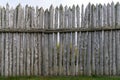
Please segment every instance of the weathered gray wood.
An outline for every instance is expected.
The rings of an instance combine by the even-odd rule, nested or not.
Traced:
[[[54,36],[54,33],[50,34],[49,35],[49,62],[50,60],[49,65],[49,72],[50,70],[49,74],[52,75],[53,73],[53,61],[54,57],[53,57],[55,53],[54,52],[54,47],[53,49],[54,44],[53,40]],[[50,20],[49,23],[50,21],[49,25],[50,29],[54,29],[54,9],[52,4],[50,7],[50,11],[49,20]]]
[[[76,67],[75,74],[78,75],[79,73],[79,62],[78,64],[79,60],[79,48],[78,41],[79,37],[76,36],[78,36],[78,32],[75,32],[75,63]],[[76,29],[78,27],[79,29],[80,25],[80,9],[78,5],[77,4],[76,11],[76,16],[75,14],[76,20],[76,24],[75,22],[76,25]]]
[[[6,34],[5,39],[5,54],[4,52],[5,56],[5,67],[4,65],[5,69],[5,76],[8,76],[8,34],[6,32],[5,36]]]
[[[94,47],[96,47],[95,50],[96,48],[95,55],[96,60],[95,58],[96,71],[96,75],[97,75],[101,74],[99,72],[100,65],[99,64],[99,59],[100,61],[99,57],[99,53],[100,55],[99,50],[100,52],[99,47],[100,47],[99,44],[99,32],[96,32],[95,43],[96,46]],[[96,8],[96,27],[99,27],[99,5],[97,3]]]
[[[100,33],[100,75],[103,75],[103,42],[104,36],[103,38],[104,34],[104,31],[103,31],[101,32]],[[99,26],[104,27],[103,24],[104,26],[103,22],[104,24],[104,17],[103,6],[101,4],[100,6],[99,10],[100,8],[100,13],[99,13],[101,17],[100,18],[100,22]]]
[[[6,43],[5,46],[5,54],[4,52],[5,56],[5,76],[8,76],[8,33],[4,34],[6,35],[5,42]],[[8,22],[9,24],[9,5],[8,4],[6,5],[5,16],[4,14],[5,18],[5,22],[4,20],[5,24],[6,29],[9,25]]]
[[[116,61],[117,59],[116,63],[117,75],[120,75],[120,45],[118,44],[120,44],[119,40],[120,42],[120,38],[119,35],[120,37],[120,32],[118,30],[116,33],[116,42],[117,48],[116,52],[117,50],[116,55],[117,56],[116,59],[117,57]],[[118,2],[116,5],[116,15],[115,13],[116,17],[115,15],[116,21],[115,22],[116,26],[120,24],[120,11],[119,13],[120,9],[120,4]]]
[[[43,74],[42,73],[42,49],[43,51],[42,46],[42,34],[40,32],[38,35],[38,40],[39,46],[38,50],[39,48],[39,75]],[[43,21],[44,16],[44,12],[43,8],[40,8],[39,15],[40,15],[39,19],[40,21],[39,22],[39,26],[40,28],[44,28],[43,23],[44,19]]]
[[[113,49],[112,47],[113,51],[113,75],[116,75],[116,32],[118,31],[114,31],[113,34]],[[111,22],[111,26],[114,27],[115,27],[115,6],[113,2],[111,4],[111,19],[112,17]]]
[[[38,45],[37,50],[38,48],[38,75],[42,75],[41,74],[42,69],[41,71],[42,62],[42,54],[41,56],[42,49],[41,45],[42,43],[41,34],[39,33],[37,34],[38,40]]]
[[[71,33],[71,41],[72,47],[71,51],[72,49],[71,56],[71,75],[75,75],[75,69],[76,71],[75,66],[75,47],[76,49],[75,40],[75,33]],[[73,5],[72,8],[72,28],[75,28],[76,27],[75,22],[75,13],[76,9],[75,11],[75,5]]]
[[[5,34],[2,33],[2,45],[1,43],[2,49],[2,57],[3,55],[2,59],[1,70],[1,75],[4,76],[5,63],[4,65],[5,62],[4,61],[4,56],[5,58],[4,53],[4,42]],[[5,8],[2,8],[1,13],[2,17],[1,15],[2,27],[3,29],[5,24],[4,23],[4,18]]]
[[[2,7],[0,5],[0,30],[2,27]]]
[[[112,50],[113,43],[112,45],[112,40],[113,34],[112,36],[113,32],[111,30],[109,33],[109,42],[111,42],[107,45],[109,45],[108,49],[109,47],[109,66],[108,64],[109,68],[109,73],[111,76],[113,69],[113,65],[112,67],[113,63],[112,65],[113,62],[112,55],[113,57],[112,53],[113,55]],[[112,12],[110,3],[108,6],[107,4],[107,14],[108,20],[108,24],[111,28],[112,24],[112,13],[111,15]]]
[[[19,56],[20,62],[20,76],[23,76],[23,60],[24,62],[23,57],[23,45],[24,47],[23,42],[24,44],[23,39],[23,34],[20,34],[20,58]],[[11,37],[12,39],[12,36]],[[12,46],[11,45],[11,47],[12,47]]]
[[[87,75],[89,75],[90,77],[91,73],[91,33],[88,32],[88,38],[87,45],[88,43],[87,48],[87,52],[86,59],[87,63],[86,61],[87,65],[86,63],[87,71]],[[89,9],[88,14],[89,14],[88,17],[88,26],[91,26],[91,19],[92,21],[91,17],[92,13],[91,15],[91,4],[88,5]]]
[[[116,57],[117,58],[116,61],[117,59],[116,63],[116,67],[117,71],[116,71],[118,76],[119,74],[120,76],[120,71],[119,73],[120,69],[120,32],[119,30],[116,34],[116,47],[117,45],[116,54],[117,52]]]
[[[0,75],[3,76],[1,75],[2,69],[2,34],[0,34],[0,43],[1,41],[0,46]]]
[[[91,41],[91,45],[92,43],[91,48],[91,56],[92,54],[91,59],[91,71],[92,73],[90,74],[95,75],[95,60],[94,47],[94,33],[96,32],[92,32],[91,35],[92,40]],[[95,12],[96,14],[95,6],[93,5],[91,6],[92,14],[92,18],[93,20],[91,22],[93,27],[95,27],[96,21],[95,15],[96,17]]]
[[[16,56],[16,60],[17,58],[16,63],[16,67],[17,71],[16,75],[19,76],[19,68],[20,70],[19,65],[20,67],[19,59],[20,55],[19,57],[20,49],[20,37],[19,33],[17,33],[16,38],[17,42],[16,40],[16,49],[17,47]]]
[[[48,34],[44,34],[44,40],[45,38],[44,47],[44,53],[43,54],[44,60],[43,64],[44,62],[44,69],[45,67],[44,74],[45,75],[47,76],[48,74],[48,69],[49,71],[48,66]],[[45,17],[44,21],[45,19],[44,23],[45,21],[44,28],[48,28],[48,18],[49,20],[48,15],[48,8],[45,12]]]
[[[104,74],[107,75],[109,74],[109,70],[108,63],[109,59],[108,50],[108,32],[105,32],[104,35],[105,35],[104,38]]]
[[[59,37],[60,42],[60,46],[59,59],[59,75],[62,75],[63,73],[63,67],[62,63],[63,57],[62,58],[63,54],[63,43],[62,45],[63,40],[62,37],[63,39],[63,34],[60,34]],[[63,28],[64,26],[64,19],[63,21],[64,17],[63,19],[64,16],[63,7],[64,6],[60,5],[59,10],[59,27],[57,28]]]
[[[17,34],[14,33],[13,36],[13,76],[16,76],[17,72],[17,66],[16,68],[17,62],[17,56],[16,58],[17,54],[16,55],[17,51]],[[17,29],[16,28],[16,19],[17,13],[17,9],[14,10],[13,25],[13,28]]]
[[[5,47],[4,40],[5,36],[2,32],[2,38],[1,42],[2,42],[1,46],[2,52],[2,56],[3,56],[1,60],[2,60],[1,63],[1,75],[4,76],[4,65],[5,67],[4,60],[4,45]]]
[[[53,68],[53,75],[57,75],[57,70],[54,69],[57,69],[57,34],[54,34],[53,39],[53,44],[54,42],[53,49],[54,52],[53,57],[53,65],[54,63]]]
[[[31,44],[29,40],[30,38],[30,34],[27,33],[26,35],[28,36],[26,36],[27,44],[26,42],[27,46],[26,44],[27,48],[27,57],[26,55],[27,61],[26,60],[27,63],[27,71],[26,69],[27,73],[27,76],[30,76],[30,52],[31,54],[30,48],[30,44]]]
[[[119,57],[119,38],[120,22],[119,18],[120,10],[120,5],[118,2],[115,6],[113,2],[111,4],[105,5],[97,4],[96,6],[89,4],[87,6],[84,12],[84,7],[82,4],[81,12],[80,14],[80,10],[79,6],[74,6],[71,8],[67,8],[67,5],[64,9],[62,5],[61,5],[54,10],[53,6],[50,7],[49,12],[48,9],[44,12],[44,11],[43,7],[39,9],[37,6],[36,10],[32,7],[27,5],[25,8],[20,5],[13,9],[12,7],[9,11],[9,7],[8,3],[5,8],[0,7],[0,31],[1,39],[0,43],[1,47],[0,52],[1,52],[0,57],[1,57],[0,64],[1,68],[0,66],[1,75],[4,76],[30,76],[47,75],[45,76],[54,75],[83,75],[81,74],[88,75],[119,75],[119,62],[120,64]]]
[[[34,65],[34,33],[32,33],[31,36],[31,42],[30,42],[32,46],[30,46],[31,50],[31,54],[30,57],[31,55],[30,60],[30,69],[31,73],[30,71],[31,75],[35,74],[33,73],[34,71],[34,67],[33,69]]]
[[[34,33],[34,75],[36,75],[37,77],[38,73],[38,50],[37,45],[38,47],[37,37],[37,33]]]
[[[68,55],[67,53],[68,57],[68,75],[71,75],[72,71],[71,73],[71,59],[72,47],[71,34],[70,32],[68,36],[69,41],[67,42],[69,42],[69,46],[67,52],[68,50]],[[72,11],[70,7],[69,6],[68,14],[69,12],[68,17],[68,28],[71,28],[72,26]]]
[[[82,3],[81,10],[81,27],[84,27],[84,5]]]
[[[56,45],[54,47],[56,48],[56,52],[54,57],[55,61],[54,59],[55,63],[54,64],[54,74],[57,75],[58,73],[58,65],[57,64],[59,63],[58,60],[59,55],[58,57],[59,51],[59,33],[57,33],[56,36]],[[59,15],[58,17],[59,13],[58,8],[57,6],[55,9],[55,29],[59,27],[58,22],[59,24],[58,20],[59,22]]]

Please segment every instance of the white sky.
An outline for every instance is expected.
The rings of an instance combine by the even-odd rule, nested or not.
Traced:
[[[52,3],[54,7],[59,6],[61,3],[64,7],[65,5],[72,6],[73,4],[77,5],[77,3],[80,7],[82,3],[83,4],[86,6],[89,2],[96,4],[97,3],[105,4],[103,3],[107,4],[105,3],[111,3],[112,1],[116,3],[116,2],[120,2],[120,0],[0,0],[0,6],[5,6],[7,2],[8,3],[9,3],[10,6],[14,7],[20,3],[23,7],[24,6],[27,4],[33,6],[37,6],[41,7],[42,6],[44,8],[48,8]]]

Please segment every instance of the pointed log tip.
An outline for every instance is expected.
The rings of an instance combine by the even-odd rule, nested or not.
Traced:
[[[69,5],[69,10],[71,10],[71,7]]]
[[[6,6],[9,7],[9,4],[7,2]]]
[[[24,6],[26,7],[24,8],[28,8],[28,4]]]
[[[48,9],[46,9],[45,12],[48,12]]]
[[[36,10],[38,10],[38,8],[40,7],[36,6]]]
[[[63,7],[61,3],[59,8],[62,9],[63,9]]]
[[[91,5],[90,1],[88,4],[89,5]]]
[[[111,4],[112,5],[115,3],[112,1]]]
[[[116,5],[119,5],[120,3],[118,2],[117,1]]]
[[[81,8],[84,8],[84,4],[83,5],[82,3]]]
[[[43,9],[43,7],[40,7],[40,11],[44,10]]]
[[[80,8],[78,4],[77,4],[76,8],[80,9],[78,8]]]
[[[66,5],[65,8],[66,9],[69,7]]]
[[[107,6],[110,6],[110,3],[107,3]]]
[[[75,5],[73,5],[72,8],[75,9]]]
[[[93,4],[90,6],[95,7],[95,5]]]
[[[53,9],[54,8],[52,4],[50,5],[50,9]]]
[[[54,9],[57,10],[58,10],[58,6]]]

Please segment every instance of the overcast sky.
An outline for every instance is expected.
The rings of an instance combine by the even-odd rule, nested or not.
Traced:
[[[63,4],[63,6],[68,5],[68,6],[72,6],[73,4],[77,5],[77,4],[81,6],[81,4],[84,4],[85,6],[90,2],[95,4],[98,3],[105,4],[103,3],[107,4],[105,3],[111,3],[112,1],[116,3],[116,2],[120,2],[120,0],[0,0],[0,4],[1,6],[5,6],[7,2],[8,3],[9,3],[10,6],[14,7],[20,3],[21,3],[22,6],[25,6],[27,4],[33,6],[37,6],[41,7],[42,6],[44,8],[48,8],[52,3],[54,7],[55,6],[60,6],[58,5]]]

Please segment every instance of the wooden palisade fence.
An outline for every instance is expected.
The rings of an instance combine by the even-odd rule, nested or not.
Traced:
[[[63,7],[61,4],[60,7],[55,8],[51,5],[50,8],[45,10],[41,7],[41,8],[36,7],[36,10],[34,7],[28,6],[23,7],[19,5],[14,9],[7,4],[5,8],[0,6],[0,76],[35,76],[46,75],[44,76],[53,75],[108,75],[120,75],[120,3],[115,4],[113,3],[105,5],[98,4],[94,5],[89,3],[85,9],[83,5],[81,7],[77,6],[67,7],[68,6]]]

